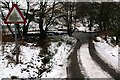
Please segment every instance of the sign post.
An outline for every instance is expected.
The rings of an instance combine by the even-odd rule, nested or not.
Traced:
[[[0,17],[0,56],[2,53],[2,19]]]
[[[19,58],[18,47],[19,49],[17,37],[18,32],[17,27],[15,24],[21,24],[19,23],[25,24],[26,22],[25,18],[24,17],[20,11],[17,5],[18,4],[13,4],[13,5],[5,20],[4,23],[7,24],[14,24],[15,30],[15,44],[16,52],[15,50],[16,54],[16,64],[20,63],[19,62]]]
[[[15,44],[16,50],[16,64],[20,63],[19,62],[19,57],[18,48],[19,50],[17,39],[17,29],[14,23],[15,29],[15,42],[16,46]]]

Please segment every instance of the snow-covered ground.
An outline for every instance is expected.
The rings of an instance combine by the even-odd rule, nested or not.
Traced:
[[[78,61],[81,61],[83,69],[82,71],[86,71],[82,73],[85,74],[87,78],[111,78],[111,76],[100,68],[91,57],[89,51],[87,42],[86,44],[83,44],[80,49],[79,49],[77,53],[78,55]]]
[[[98,26],[100,26],[98,24],[94,24],[93,28],[92,26],[90,31],[88,25],[89,24],[83,25],[81,21],[78,21],[76,24],[76,28],[78,31],[91,32],[95,32],[96,31]]]
[[[0,54],[2,54],[2,46],[0,41]]]
[[[66,44],[63,43],[58,49],[60,51],[56,54],[55,55],[51,61],[53,62],[53,66],[51,72],[47,73],[45,72],[42,77],[43,78],[67,78],[66,70],[67,64],[67,60],[66,60],[68,56],[68,52],[70,48],[69,44],[67,47]],[[55,46],[54,48],[56,48]],[[54,45],[54,44],[53,43],[53,45]]]
[[[34,71],[38,71],[36,69],[28,67],[30,65],[35,67],[35,65],[37,66],[41,65],[41,62],[37,63],[39,62],[35,60],[39,59],[41,58],[37,58],[38,55],[40,51],[41,50],[37,47],[31,47],[30,48],[31,44],[27,44],[27,46],[22,46],[21,44],[20,48],[21,47],[20,59],[22,63],[23,64],[19,64],[15,66],[14,67],[14,63],[9,63],[9,64],[7,63],[11,60],[9,59],[4,58],[8,55],[11,55],[10,50],[13,49],[15,44],[13,43],[7,43],[5,46],[5,52],[3,57],[1,54],[0,59],[0,80],[3,78],[10,78],[11,76],[15,76],[23,78],[26,78],[32,76],[34,73]],[[8,68],[7,66],[8,64]]]
[[[113,68],[116,70],[118,70],[118,45],[116,46],[112,46],[107,43],[106,42],[106,41],[99,37],[96,38],[101,42],[94,42],[95,48],[99,54],[99,55],[101,58],[102,59],[106,62]]]
[[[92,30],[90,31],[89,28],[90,27],[86,27],[82,26],[80,27],[76,27],[78,30],[79,31],[89,32],[95,32],[96,31],[96,27],[92,27]]]
[[[79,51],[78,49],[78,60],[80,64],[79,65],[82,70],[83,74],[87,75],[87,77],[92,78],[110,78],[111,76],[100,68],[92,59],[89,53],[88,46],[88,44],[83,44],[80,49]],[[93,41],[95,46],[95,48],[99,54],[99,55],[103,61],[104,61],[110,65],[111,68],[111,65],[114,69],[118,71],[119,70],[120,72],[120,69],[118,69],[119,65],[118,67],[118,44],[117,46],[113,46],[112,42],[111,44],[111,39],[112,38],[108,37],[108,43],[106,43],[106,41],[99,37],[96,38],[101,42],[97,42]],[[83,24],[79,22],[78,24],[77,22],[77,27],[76,27],[78,31],[90,32],[94,32],[94,31],[98,29],[96,27],[95,29],[96,24],[93,28],[92,26],[92,31],[89,31],[89,27],[87,27],[83,26]]]
[[[12,63],[10,63],[8,64],[9,61],[9,59],[5,59],[6,55],[11,55],[11,50],[14,48],[15,44],[13,43],[6,43],[5,46],[5,50],[4,50],[5,52],[3,56],[1,53],[0,58],[0,80],[3,78],[10,78],[12,76],[17,76],[19,78],[25,78],[38,77],[38,74],[37,74],[41,69],[42,71],[42,66],[44,66],[47,70],[41,74],[41,77],[44,78],[66,78],[67,76],[66,72],[67,60],[68,55],[69,57],[69,52],[72,46],[73,45],[70,45],[73,44],[77,41],[73,38],[71,38],[67,36],[63,36],[65,37],[62,37],[62,41],[55,42],[51,42],[51,44],[48,48],[49,54],[53,55],[49,62],[45,65],[44,65],[42,60],[46,57],[41,57],[37,55],[42,54],[41,52],[42,48],[34,46],[37,44],[33,43],[28,43],[25,45],[21,45],[20,48],[20,57],[21,63],[17,65],[15,65]],[[72,42],[70,43],[72,44],[69,44],[68,42]],[[7,63],[8,65],[8,67],[7,68]],[[47,58],[47,55],[46,56]]]

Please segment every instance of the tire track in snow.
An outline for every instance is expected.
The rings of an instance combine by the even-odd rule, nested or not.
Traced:
[[[81,70],[79,66],[79,64],[77,58],[77,51],[79,48],[81,44],[79,40],[75,45],[74,49],[73,50],[68,58],[68,62],[67,73],[67,78],[70,80],[84,80],[84,76],[81,72]]]
[[[83,69],[84,67],[85,72],[89,79],[90,78],[112,78],[109,74],[101,69],[101,66],[100,68],[92,58],[90,55],[88,47],[88,43],[84,44],[83,44],[79,50],[78,57],[79,55],[81,60],[77,60],[82,62]]]
[[[90,40],[89,44],[89,48],[90,54],[93,59],[103,70],[107,72],[116,80],[120,80],[120,73],[116,71],[112,68],[106,63],[102,60],[101,59],[97,54],[98,54],[96,50],[95,51],[94,43],[93,45],[92,40]]]

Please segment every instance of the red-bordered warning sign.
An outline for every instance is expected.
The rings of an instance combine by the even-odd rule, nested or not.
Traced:
[[[25,24],[26,22],[26,20],[20,11],[17,5],[18,4],[13,4],[13,5],[5,20],[4,23],[7,24],[17,23],[18,24],[22,23]]]

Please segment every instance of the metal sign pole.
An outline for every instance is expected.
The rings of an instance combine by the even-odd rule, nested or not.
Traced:
[[[2,53],[2,26],[0,24],[0,56]]]
[[[14,25],[15,27],[15,42],[16,54],[16,64],[20,63],[19,62],[19,59],[18,48],[17,35],[17,29],[16,25]]]
[[[11,9],[10,10],[10,11],[4,21],[5,24],[13,24],[11,23],[17,24],[21,24],[19,23],[24,24],[26,23],[26,20],[19,9],[17,5],[18,4],[13,4]],[[16,26],[17,25],[14,25],[15,29],[15,46],[16,52],[15,50],[16,56],[16,64],[20,63],[19,62],[19,53],[18,48],[19,48],[18,44],[17,40],[18,42],[17,37],[17,31],[18,33]]]

